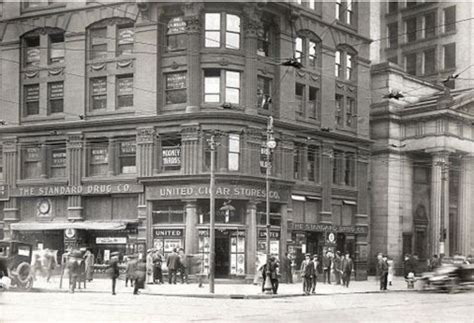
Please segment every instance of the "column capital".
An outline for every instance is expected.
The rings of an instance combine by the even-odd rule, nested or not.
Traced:
[[[256,3],[247,3],[244,7],[245,32],[247,37],[257,37],[257,33],[259,29],[263,26],[262,19],[262,12]]]
[[[153,143],[155,134],[155,129],[153,128],[138,128],[137,131],[137,144],[140,144]]]
[[[457,151],[455,149],[444,147],[440,147],[442,148],[433,148],[425,149],[425,152],[431,154],[433,158],[433,159],[438,158],[448,158],[450,154],[454,153]]]

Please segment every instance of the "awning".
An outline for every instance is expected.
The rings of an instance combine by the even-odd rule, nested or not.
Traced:
[[[356,205],[358,204],[354,201],[350,200],[343,200],[343,204],[348,205]]]
[[[128,223],[137,223],[133,220],[128,221],[110,221],[106,222],[96,221],[66,222],[25,222],[13,223],[10,225],[12,230],[25,231],[59,230],[72,229],[95,230],[113,231],[117,230],[121,230],[125,229]]]
[[[291,195],[292,199],[292,200],[301,201],[306,201],[306,197],[301,195]]]

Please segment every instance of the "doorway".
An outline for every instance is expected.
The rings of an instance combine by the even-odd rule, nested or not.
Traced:
[[[222,237],[216,236],[215,245],[216,256],[215,259],[215,274],[216,278],[221,278],[228,277],[229,273],[230,266],[229,261],[230,263],[230,250],[229,237],[227,236]]]

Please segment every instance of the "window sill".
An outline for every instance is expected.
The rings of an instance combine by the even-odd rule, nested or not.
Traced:
[[[65,114],[63,113],[60,113],[56,114],[52,114],[48,116],[36,115],[28,116],[24,116],[21,118],[21,122],[24,123],[28,123],[48,121],[57,120],[64,120],[65,118]]]
[[[29,8],[22,8],[21,11],[22,14],[34,13],[40,11],[55,9],[61,8],[65,8],[67,4],[63,3],[58,3],[60,4],[51,4],[37,7]]]
[[[111,111],[107,111],[104,109],[92,111],[87,112],[87,117],[92,117],[90,118],[99,117],[105,117],[119,115],[131,115],[135,113],[135,109],[131,108],[119,108],[121,109]]]
[[[319,125],[321,122],[320,120],[308,117],[298,116],[296,116],[296,121],[309,123],[314,124],[315,124]]]
[[[163,52],[163,57],[172,57],[176,55],[177,53],[181,53],[182,52],[184,56],[187,52],[187,48],[178,48],[176,49],[165,49],[164,54]]]
[[[344,27],[353,31],[353,32],[357,32],[357,26],[343,22],[344,21],[337,20],[337,25],[342,26],[340,27]]]

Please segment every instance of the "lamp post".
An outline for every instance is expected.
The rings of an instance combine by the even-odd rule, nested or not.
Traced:
[[[445,202],[446,204],[445,197],[446,191],[445,184],[448,179],[447,177],[448,165],[445,161],[444,161],[439,164],[441,168],[441,201],[440,224],[440,234],[439,255],[440,257],[444,256],[445,252],[445,235],[446,237],[445,231],[446,233],[445,225],[446,207]]]
[[[211,155],[210,162],[210,221],[209,242],[210,246],[209,263],[209,292],[214,293],[215,262],[215,152],[216,146],[214,134],[212,134],[209,140],[210,150]]]
[[[272,151],[276,146],[276,142],[273,136],[273,117],[270,116],[268,120],[267,127],[266,150],[266,174],[265,178],[266,182],[266,261],[267,265],[266,270],[267,270],[265,283],[264,286],[264,290],[267,292],[271,292],[272,288],[270,277],[271,276],[267,274],[269,270],[268,265],[270,257],[270,198],[269,194],[270,192],[270,188],[271,162],[271,155]]]

